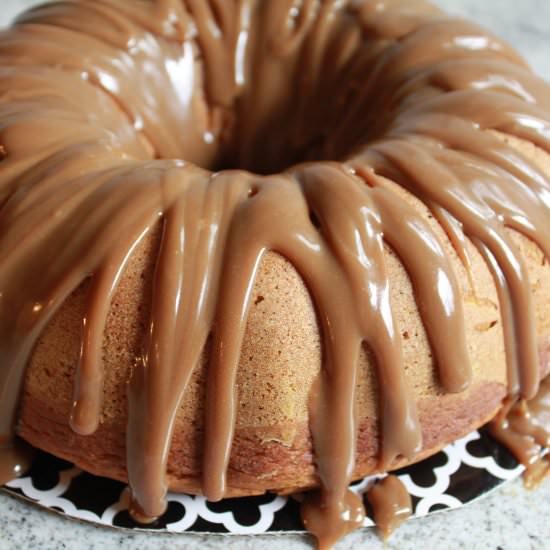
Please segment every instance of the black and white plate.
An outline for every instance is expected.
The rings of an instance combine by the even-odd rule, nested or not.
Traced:
[[[450,445],[435,455],[415,465],[399,470],[397,474],[413,497],[414,517],[420,517],[446,509],[457,508],[482,496],[507,481],[518,477],[524,470],[507,451],[482,431],[476,431]],[[113,527],[145,530],[133,521],[128,514],[128,493],[124,484],[88,474],[68,463],[41,452],[27,476],[10,481],[4,488],[7,492],[73,518]],[[226,499],[218,503],[208,503],[204,497],[169,493],[168,498],[169,505],[165,514],[154,525],[146,527],[148,531],[190,532],[236,534],[259,534],[269,532],[289,532],[304,531],[300,521],[299,504],[294,498],[269,494],[257,497]],[[352,489],[362,494],[377,478],[370,477],[353,484]],[[368,517],[363,524],[367,527],[374,525]]]

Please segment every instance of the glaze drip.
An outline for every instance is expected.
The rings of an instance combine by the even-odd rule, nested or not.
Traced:
[[[11,438],[8,440],[0,441],[0,483],[3,485],[9,481],[26,473],[31,468],[35,453],[33,448],[22,440],[18,438]]]
[[[373,486],[367,493],[367,498],[373,510],[374,522],[385,540],[405,521],[412,515],[412,502],[411,497],[406,488],[397,476],[388,475]]]
[[[491,131],[509,134],[550,152],[550,90],[507,45],[470,23],[446,17],[425,2],[197,0],[128,3],[115,0],[58,2],[31,10],[0,36],[0,356],[0,437],[11,442],[17,423],[17,405],[29,357],[44,328],[69,295],[84,282],[89,286],[70,424],[78,434],[92,434],[100,424],[102,400],[102,340],[111,300],[133,250],[159,225],[161,229],[148,330],[128,384],[127,471],[135,516],[145,522],[164,512],[167,462],[177,410],[205,347],[208,351],[202,491],[212,501],[226,494],[238,399],[236,377],[254,282],[264,254],[274,251],[290,261],[305,282],[317,313],[323,348],[323,367],[310,396],[310,426],[320,491],[309,496],[302,510],[305,523],[325,548],[363,521],[364,507],[347,488],[355,470],[358,426],[355,407],[358,360],[363,347],[374,355],[380,397],[381,441],[377,469],[388,470],[402,458],[413,459],[422,448],[422,430],[405,371],[401,331],[396,320],[386,262],[388,248],[399,258],[411,281],[443,392],[462,393],[473,378],[465,332],[462,290],[444,244],[411,197],[421,200],[444,230],[467,271],[470,241],[487,261],[498,289],[507,354],[510,399],[535,397],[540,375],[534,308],[527,266],[509,230],[528,236],[550,259],[550,181],[539,167]],[[234,166],[240,170],[206,170]]]
[[[527,488],[533,489],[550,473],[550,462],[548,457],[544,452],[550,445],[550,378],[546,378],[540,385],[540,389],[536,397],[530,400],[510,401],[490,424],[489,429],[491,435],[508,448],[519,462],[525,467],[524,480]]]

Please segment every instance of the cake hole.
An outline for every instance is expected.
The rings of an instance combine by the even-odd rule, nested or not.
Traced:
[[[228,81],[240,83],[235,87],[221,88],[216,78],[216,72],[203,65],[212,62],[207,56],[198,55],[196,66],[204,77],[194,91],[183,88],[187,95],[164,111],[162,116],[189,121],[178,127],[178,134],[168,145],[164,146],[164,134],[157,136],[159,130],[151,125],[143,114],[137,113],[145,124],[138,129],[155,146],[154,152],[159,159],[178,158],[214,172],[229,170],[243,170],[261,175],[278,174],[298,164],[325,161],[345,161],[365,145],[379,139],[393,122],[390,115],[372,107],[378,100],[378,89],[366,94],[363,82],[368,80],[368,66],[373,68],[371,54],[358,41],[356,52],[349,52],[350,65],[309,74],[307,66],[290,62],[277,73],[277,82],[266,83],[263,71],[250,71],[247,62],[234,67],[229,64],[224,74]],[[170,72],[162,88],[168,88],[176,97],[182,94],[182,84]],[[253,42],[244,43],[242,60],[253,59]],[[333,55],[327,43],[327,51],[320,51],[321,58]],[[151,152],[150,144],[146,142],[143,150]],[[154,82],[151,87],[159,90],[159,82]],[[182,106],[190,113],[178,113]],[[305,11],[299,10],[298,17],[305,16]],[[392,89],[384,91],[391,96]],[[307,90],[303,89],[307,78]],[[164,132],[163,119],[160,125]]]
[[[487,332],[493,328],[498,324],[498,320],[493,320],[493,321],[482,323],[475,325],[475,330],[479,332]]]
[[[254,304],[257,305],[264,301],[265,298],[263,296],[259,295],[255,300]]]

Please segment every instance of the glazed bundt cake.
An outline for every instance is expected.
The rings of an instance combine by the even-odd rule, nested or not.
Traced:
[[[375,0],[64,0],[29,10],[0,36],[0,377],[2,438],[7,447],[15,435],[93,473],[129,482],[135,517],[148,521],[163,513],[166,489],[204,494],[210,499],[274,491],[284,493],[313,489],[302,504],[305,524],[326,546],[363,521],[364,505],[347,487],[352,479],[416,462],[499,415],[499,436],[515,438],[504,414],[516,402],[533,398],[550,367],[550,90],[509,46],[472,23],[449,17],[424,1]],[[541,433],[532,430],[530,442],[541,444]]]

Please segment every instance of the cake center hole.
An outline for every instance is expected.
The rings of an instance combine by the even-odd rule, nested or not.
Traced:
[[[339,102],[323,101],[314,103],[307,108],[293,96],[263,115],[257,111],[253,105],[240,104],[233,113],[227,113],[227,122],[217,141],[217,149],[212,161],[202,167],[215,171],[231,169],[241,169],[265,175],[281,172],[299,163],[317,161],[341,161],[347,158],[362,145],[371,140],[378,132],[367,121],[365,116],[360,124],[354,118],[354,113],[345,111]]]
[[[222,50],[214,57],[209,49],[197,47],[197,60],[191,66],[199,84],[182,95],[181,66],[186,66],[188,53],[175,68],[167,66],[174,97],[180,96],[183,100],[163,106],[162,134],[154,144],[157,158],[180,158],[212,171],[239,169],[263,175],[276,174],[303,162],[345,160],[362,146],[381,135],[388,121],[387,109],[381,107],[385,98],[367,91],[359,83],[365,78],[366,64],[354,62],[347,70],[309,71],[306,63],[297,63],[292,55],[260,50],[267,60],[263,63],[254,48],[249,44],[247,69],[242,76],[232,62],[233,56]]]
[[[286,93],[264,90],[261,94],[263,103],[251,84],[251,89],[236,97],[230,107],[217,106],[207,99],[203,98],[206,115],[200,119],[209,121],[210,127],[199,128],[191,113],[189,125],[177,128],[176,136],[185,136],[178,146],[180,158],[215,172],[238,169],[264,175],[280,173],[297,164],[318,161],[343,161],[369,142],[381,136],[388,120],[369,106],[371,98],[362,97],[351,83],[340,82],[338,86],[322,80],[309,96],[302,95],[290,85],[283,87]],[[169,158],[160,150],[156,152],[159,158]]]

